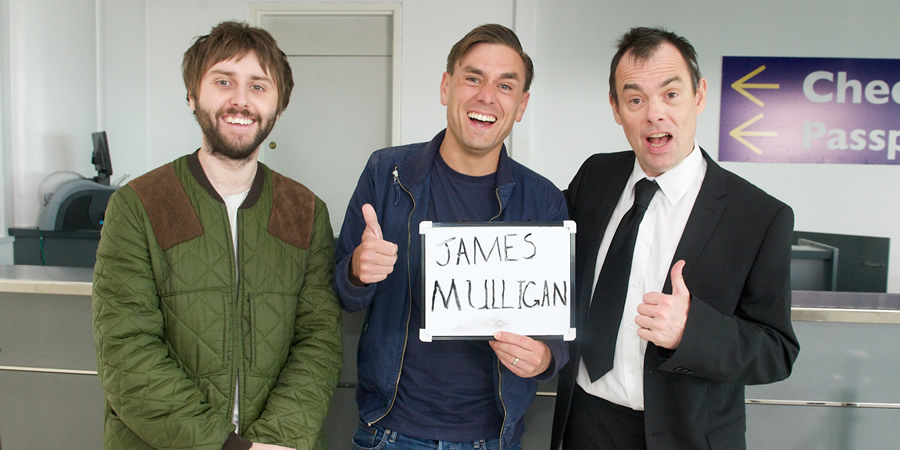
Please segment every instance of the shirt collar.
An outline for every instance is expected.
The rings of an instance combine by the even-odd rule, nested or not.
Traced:
[[[626,185],[626,189],[630,191],[637,182],[644,177],[656,181],[664,196],[671,205],[677,204],[688,190],[698,174],[705,173],[706,167],[706,162],[696,140],[695,139],[693,148],[690,154],[680,163],[675,167],[657,177],[651,177],[646,174],[641,167],[637,159],[635,159],[633,170],[631,175]]]
[[[407,187],[413,189],[429,175],[436,155],[445,136],[447,130],[443,129],[430,142],[426,143],[423,151],[417,152],[405,160],[399,163],[400,169],[400,179]],[[496,174],[496,188],[501,189],[509,189],[515,187],[516,183],[512,169],[512,159],[508,156],[505,143],[501,147]]]

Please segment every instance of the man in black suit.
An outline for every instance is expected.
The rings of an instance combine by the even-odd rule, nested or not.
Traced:
[[[701,78],[694,49],[686,39],[658,28],[634,28],[622,37],[610,69],[610,101],[617,123],[622,126],[633,151],[593,155],[585,161],[566,191],[570,215],[579,225],[576,243],[578,338],[570,347],[571,361],[560,373],[551,449],[602,449],[745,448],[744,385],[775,382],[787,378],[800,348],[790,322],[790,257],[793,213],[790,207],[716,164],[695,142],[696,120],[705,107],[707,82]],[[644,177],[656,182],[634,242],[625,246],[634,254],[605,261],[618,226],[635,201],[634,186]],[[606,286],[593,292],[601,273],[627,263],[620,279],[624,298],[608,299]],[[608,346],[610,370],[594,363],[592,346]],[[589,310],[618,302],[621,313],[605,314],[612,325],[602,326],[604,314],[589,314]],[[614,330],[599,342],[589,341],[603,330]]]

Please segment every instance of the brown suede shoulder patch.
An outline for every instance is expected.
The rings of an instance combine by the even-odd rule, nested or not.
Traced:
[[[315,208],[315,196],[308,188],[297,182],[272,171],[273,203],[268,226],[268,232],[273,236],[301,249],[309,249],[314,224]]]
[[[161,249],[165,251],[178,244],[203,235],[203,228],[190,200],[175,171],[174,167],[171,163],[160,167],[134,180],[129,183],[140,199],[148,215],[154,232]]]

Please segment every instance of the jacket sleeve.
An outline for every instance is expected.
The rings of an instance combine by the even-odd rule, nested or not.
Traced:
[[[220,449],[228,441],[229,448],[249,448],[250,443],[234,434],[233,424],[215,417],[215,412],[202,393],[169,356],[164,333],[164,322],[152,267],[150,243],[154,241],[147,216],[134,191],[126,185],[112,196],[107,208],[95,265],[92,301],[94,337],[98,361],[98,373],[111,413],[141,439],[152,447],[162,449]]]
[[[258,420],[248,426],[243,435],[252,441],[285,444],[298,449],[323,449],[327,447],[323,430],[324,423],[339,376],[342,362],[341,312],[337,297],[333,289],[334,249],[334,239],[327,208],[318,197],[316,201],[314,230],[309,250],[310,254],[297,307],[293,340],[288,358]]]
[[[790,317],[791,298],[790,277],[790,253],[794,214],[788,206],[782,205],[769,224],[755,258],[740,291],[734,314],[726,314],[710,306],[709,300],[692,294],[690,310],[681,343],[668,359],[663,349],[656,349],[665,361],[658,367],[662,370],[728,383],[749,385],[775,382],[788,378],[799,350],[799,344],[792,328]]]
[[[376,283],[363,286],[356,286],[350,281],[351,263],[353,253],[361,241],[362,234],[365,228],[365,222],[361,209],[364,204],[369,203],[380,213],[379,204],[376,200],[375,183],[377,169],[378,153],[376,152],[370,157],[364,170],[359,179],[356,189],[352,195],[347,208],[343,224],[341,228],[336,250],[335,289],[340,299],[341,308],[349,312],[354,312],[368,309],[375,296],[376,288]],[[384,220],[379,213],[379,221]]]

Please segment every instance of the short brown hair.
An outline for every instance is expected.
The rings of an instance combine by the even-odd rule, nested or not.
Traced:
[[[689,70],[694,94],[698,90],[701,77],[695,49],[687,39],[662,28],[636,27],[631,29],[620,38],[617,46],[618,50],[612,59],[609,78],[610,94],[614,102],[618,101],[616,89],[616,80],[615,73],[622,58],[630,52],[635,61],[645,61],[652,57],[660,46],[665,43],[673,45],[681,54]]]
[[[523,92],[528,92],[534,75],[534,69],[532,60],[524,51],[516,34],[510,29],[502,25],[496,24],[484,24],[472,30],[453,46],[447,58],[447,73],[452,75],[456,65],[472,47],[481,43],[498,44],[506,46],[517,52],[521,58],[525,67],[525,79]]]
[[[182,72],[188,99],[192,98],[196,100],[202,78],[213,65],[233,58],[240,59],[250,52],[255,53],[263,70],[273,78],[278,89],[279,99],[276,114],[280,114],[287,107],[294,84],[291,69],[284,52],[279,49],[275,40],[266,30],[233,21],[225,21],[213,27],[208,35],[197,37],[191,47],[185,52],[182,64]]]

